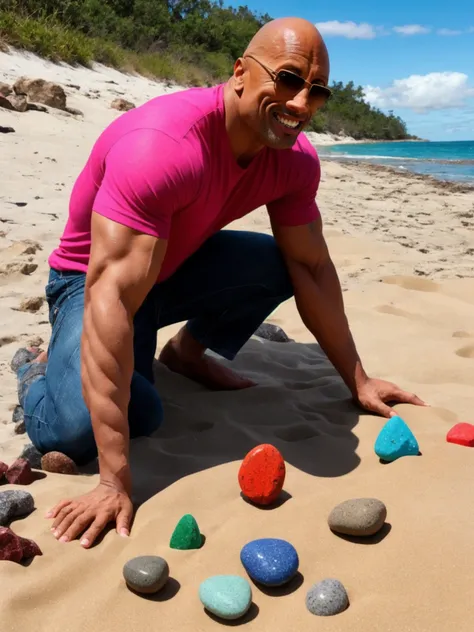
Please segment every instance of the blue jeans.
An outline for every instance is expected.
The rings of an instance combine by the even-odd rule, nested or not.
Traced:
[[[154,286],[135,315],[134,322],[134,369],[128,413],[130,437],[148,436],[160,426],[164,415],[161,400],[153,381],[153,364],[159,328],[184,321],[192,336],[207,348],[231,361],[258,327],[279,304],[293,295],[292,284],[283,259],[273,237],[259,233],[225,230],[214,235],[168,279]],[[85,274],[76,272],[62,272],[51,269],[46,291],[52,333],[48,350],[48,359],[44,375],[36,375],[32,364],[23,365],[18,371],[20,403],[23,407],[27,435],[40,452],[59,451],[68,455],[78,464],[85,464],[98,456],[89,412],[82,396],[80,347],[83,323]]]

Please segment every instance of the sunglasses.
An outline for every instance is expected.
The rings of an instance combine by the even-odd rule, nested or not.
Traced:
[[[310,86],[309,91],[310,98],[315,99],[322,99],[326,101],[331,97],[332,91],[327,87],[320,84],[312,83],[308,82],[302,77],[291,71],[282,69],[278,71],[276,71],[268,67],[251,54],[244,55],[254,60],[272,76],[274,82],[292,93],[299,93],[306,85]]]

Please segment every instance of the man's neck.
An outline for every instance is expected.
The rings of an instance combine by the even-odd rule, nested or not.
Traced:
[[[264,145],[260,143],[255,142],[254,135],[241,119],[239,112],[239,108],[238,97],[234,90],[232,83],[232,78],[224,86],[225,121],[226,129],[233,154],[238,164],[244,168],[249,165],[255,156],[263,149]]]

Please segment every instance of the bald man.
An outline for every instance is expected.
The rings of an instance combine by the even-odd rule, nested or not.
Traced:
[[[255,35],[227,83],[209,88],[190,89],[154,99],[118,118],[100,135],[72,191],[68,220],[59,245],[50,255],[50,277],[46,289],[52,332],[48,352],[18,368],[19,390],[28,435],[40,452],[61,451],[81,465],[99,456],[100,485],[84,496],[59,502],[49,513],[54,535],[64,543],[79,537],[83,547],[90,547],[108,522],[115,523],[118,534],[129,536],[132,514],[129,439],[150,434],[162,424],[162,404],[154,384],[152,368],[159,328],[186,320],[186,325],[164,348],[159,359],[170,369],[216,390],[251,388],[254,384],[205,354],[207,348],[231,361],[258,327],[279,304],[294,295],[301,318],[339,372],[357,402],[366,409],[387,417],[393,413],[387,402],[423,403],[414,395],[365,374],[345,317],[340,284],[323,237],[320,213],[315,200],[320,179],[320,166],[315,150],[301,132],[328,99],[329,60],[324,42],[312,23],[290,17],[269,22]],[[273,235],[223,230],[229,223],[263,205],[268,209]]]

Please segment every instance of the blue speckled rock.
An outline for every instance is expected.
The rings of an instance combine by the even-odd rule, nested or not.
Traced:
[[[298,571],[299,563],[298,555],[294,547],[288,542],[284,540],[271,538],[265,538],[252,541],[245,545],[241,551],[240,558],[243,565],[250,577],[255,581],[267,586],[280,586],[290,581]]]
[[[388,420],[381,430],[376,440],[374,448],[377,456],[385,461],[393,461],[404,456],[411,456],[419,454],[419,446],[417,440],[408,426],[400,416],[394,416]]]
[[[250,585],[246,579],[239,576],[227,575],[217,575],[207,579],[200,585],[199,592],[199,597],[202,603],[207,610],[220,618],[230,620],[239,618],[246,614],[249,609],[252,602],[252,593]]]

